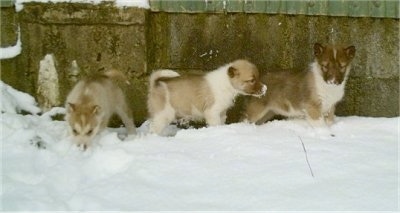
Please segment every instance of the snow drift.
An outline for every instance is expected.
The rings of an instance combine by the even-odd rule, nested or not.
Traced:
[[[64,112],[64,108],[54,108],[42,115],[37,115],[36,105],[30,96],[10,89],[2,83],[2,106],[6,103],[8,110],[3,110],[0,118],[2,153],[2,211],[50,211],[61,210],[90,211],[113,210],[118,211],[151,210],[352,210],[398,210],[398,150],[399,118],[339,117],[329,131],[336,136],[327,135],[309,127],[306,122],[298,120],[274,121],[258,126],[242,123],[207,128],[180,130],[171,125],[168,130],[177,134],[173,137],[163,137],[147,134],[148,123],[144,123],[138,130],[140,135],[122,142],[117,136],[120,129],[109,129],[101,134],[93,147],[85,152],[80,151],[70,143],[65,121],[52,121],[51,115]],[[18,114],[18,109],[29,109],[33,115]]]

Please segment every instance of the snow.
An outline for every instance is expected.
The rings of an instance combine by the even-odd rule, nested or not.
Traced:
[[[13,58],[17,56],[21,53],[22,49],[22,44],[20,34],[20,30],[19,27],[17,31],[18,35],[17,42],[14,46],[5,47],[1,47],[0,50],[0,59],[8,59]]]
[[[115,0],[115,3],[117,7],[136,7],[148,9],[150,8],[149,1],[147,0]]]
[[[115,6],[120,7],[136,7],[148,9],[150,8],[149,1],[150,0],[15,0],[16,11],[18,12],[22,10],[23,8],[23,3],[32,2],[36,2],[49,3],[47,2],[58,3],[64,2],[71,3],[80,3],[95,4],[99,4],[103,2],[114,2]]]
[[[34,98],[28,94],[18,91],[6,84],[2,81],[0,81],[0,86],[1,96],[0,98],[1,104],[0,106],[1,112],[15,113],[20,112],[23,110],[28,112],[32,114],[36,114],[40,112],[41,110],[37,106],[37,104]]]
[[[64,108],[53,108],[43,115],[23,115],[16,113],[21,109],[36,109],[36,104],[29,95],[16,91],[2,83],[2,103],[9,102],[0,119],[2,154],[2,210],[9,211],[53,211],[57,210],[72,211],[90,211],[111,210],[118,211],[151,210],[330,210],[344,211],[367,210],[373,211],[398,210],[398,158],[399,118],[339,117],[329,131],[336,136],[325,135],[324,131],[317,131],[301,120],[288,120],[274,121],[258,126],[246,123],[241,123],[205,128],[180,130],[171,125],[168,130],[176,135],[172,137],[163,137],[146,133],[148,129],[147,121],[138,129],[139,135],[121,142],[117,135],[122,129],[109,128],[97,138],[94,145],[84,152],[73,146],[68,137],[66,122],[51,120],[52,115],[65,112]]]

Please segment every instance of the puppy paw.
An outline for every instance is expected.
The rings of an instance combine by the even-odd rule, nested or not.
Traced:
[[[130,141],[135,140],[138,136],[139,138],[139,134],[119,134],[117,135],[120,140],[125,142],[126,141]]]
[[[316,127],[318,128],[313,128],[313,132],[314,132],[313,136],[324,140],[331,139],[329,138],[335,137],[335,136],[330,129],[331,128],[325,127]]]
[[[334,122],[334,118],[326,118],[325,121],[328,126],[332,126],[333,125],[335,121]]]
[[[117,133],[117,137],[122,141],[125,141],[128,137],[129,135],[125,133]]]

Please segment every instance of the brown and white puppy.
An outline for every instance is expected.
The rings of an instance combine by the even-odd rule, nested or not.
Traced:
[[[127,83],[125,76],[120,72],[112,70],[100,75],[95,75],[79,81],[70,92],[66,100],[66,106],[67,112],[65,118],[69,125],[72,136],[74,141],[77,145],[85,150],[90,144],[93,138],[104,129],[107,127],[110,117],[115,113],[119,116],[127,129],[128,134],[134,134],[136,131],[133,121],[130,109],[129,109],[122,91],[120,87],[113,81],[124,79]]]
[[[350,69],[350,64],[355,55],[355,46],[350,46],[346,47],[337,45],[331,45],[323,46],[317,42],[314,46],[314,51],[315,61],[311,64],[307,70],[298,72],[285,70],[287,71],[270,72],[261,78],[263,83],[268,84],[268,92],[263,98],[251,98],[247,104],[245,116],[249,122],[260,124],[271,119],[275,115],[277,114],[289,117],[305,117],[313,127],[322,127],[332,124],[334,119],[335,105],[343,98],[345,85]]]
[[[199,75],[183,75],[171,70],[160,70],[153,73],[150,77],[150,82],[148,98],[148,108],[151,121],[150,128],[150,132],[160,134],[168,124],[178,118],[193,120],[205,119],[207,124],[211,126],[224,124],[226,119],[226,112],[233,104],[233,100],[238,94],[258,96],[264,95],[266,91],[266,86],[259,81],[259,72],[255,65],[246,60],[237,60],[208,73]]]

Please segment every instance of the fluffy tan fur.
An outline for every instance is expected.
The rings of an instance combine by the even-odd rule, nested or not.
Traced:
[[[94,75],[80,81],[76,84],[67,97],[66,104],[67,113],[65,118],[69,125],[72,136],[75,143],[85,149],[89,146],[93,138],[100,132],[107,127],[110,117],[115,113],[119,116],[126,127],[128,134],[134,134],[136,131],[133,121],[130,109],[129,109],[122,91],[120,87],[116,84],[115,80],[126,80],[126,77],[120,72],[113,70],[100,75]]]
[[[227,110],[233,103],[234,98],[239,94],[260,96],[265,94],[266,88],[259,80],[259,73],[255,65],[246,60],[237,60],[208,73],[199,75],[181,75],[174,71],[170,70],[160,70],[153,73],[150,78],[150,85],[148,99],[148,107],[151,120],[150,131],[159,134],[171,122],[177,118],[191,119],[192,120],[205,119],[208,125],[220,125],[225,123]]]

